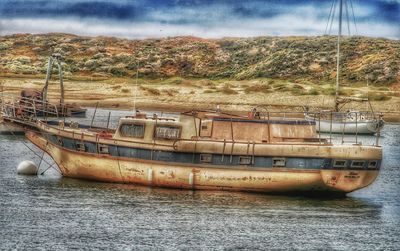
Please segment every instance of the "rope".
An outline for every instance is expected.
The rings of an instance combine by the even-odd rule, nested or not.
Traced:
[[[20,141],[22,144],[36,156],[41,158],[40,165],[42,161],[48,165],[49,167],[49,168],[53,166],[54,165],[54,164],[55,163],[51,164],[47,161],[41,156],[28,146],[24,141]],[[17,140],[19,140],[17,136],[16,136],[12,130],[10,130],[10,132],[14,137]],[[56,169],[53,167],[53,169],[60,173],[62,176],[62,173],[57,169]],[[43,154],[44,156],[45,151],[43,149],[42,152],[43,150]],[[47,170],[48,169],[44,170],[47,171]]]

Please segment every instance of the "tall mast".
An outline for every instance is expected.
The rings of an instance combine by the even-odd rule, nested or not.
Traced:
[[[338,32],[337,51],[337,65],[336,84],[335,103],[335,111],[338,112],[339,110],[338,95],[339,97],[339,83],[340,77],[339,79],[340,71],[340,44],[342,29],[342,20],[343,4],[343,0],[340,0],[339,7],[339,28]]]

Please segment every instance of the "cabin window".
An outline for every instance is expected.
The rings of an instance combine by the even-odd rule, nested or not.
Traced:
[[[351,167],[356,168],[363,168],[364,166],[364,161],[354,160],[353,159],[351,166]]]
[[[99,153],[102,154],[109,154],[109,149],[108,145],[106,145],[100,144],[98,147]]]
[[[144,131],[145,127],[144,124],[122,124],[120,128],[120,132],[123,137],[127,137],[142,138],[144,137]]]
[[[201,128],[203,130],[207,130],[208,129],[207,125],[202,125]]]
[[[83,142],[79,142],[77,143],[76,144],[76,150],[80,151],[84,151],[83,152],[87,149],[86,148]]]
[[[272,159],[273,167],[285,167],[286,165],[286,159],[284,158],[274,158]]]
[[[377,167],[377,161],[369,161],[368,166],[368,168],[373,169]]]
[[[347,161],[345,160],[335,160],[333,166],[333,167],[338,168],[342,168],[346,167]]]
[[[205,163],[211,163],[212,161],[212,154],[200,154],[200,162]]]
[[[239,164],[242,165],[247,165],[251,164],[251,157],[247,156],[239,156]]]
[[[155,130],[155,138],[164,139],[178,139],[180,136],[180,129],[179,127],[171,126],[157,126]]]

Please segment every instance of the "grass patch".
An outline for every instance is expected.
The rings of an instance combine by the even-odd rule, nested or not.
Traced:
[[[170,96],[174,96],[179,93],[179,91],[175,89],[164,89],[163,91],[166,95]]]
[[[312,88],[308,91],[308,95],[319,95],[320,93],[319,92],[316,88]]]
[[[212,81],[207,79],[204,79],[197,82],[202,86],[206,86],[210,87],[211,86],[215,86],[215,85]]]
[[[122,91],[120,92],[125,93],[129,93],[132,91],[130,89],[124,88],[120,90]]]
[[[161,94],[161,93],[158,89],[149,87],[140,86],[141,89],[152,95],[153,95],[157,96]]]
[[[329,88],[324,88],[321,90],[322,94],[326,95],[330,95],[331,96],[335,95],[336,91],[336,89],[332,87],[327,87]]]
[[[202,92],[206,94],[209,93],[214,93],[215,91],[216,90],[207,89]]]
[[[294,84],[291,88],[291,93],[294,95],[304,95],[306,94],[304,88],[300,85]]]
[[[368,100],[375,101],[386,101],[391,99],[393,97],[384,94],[378,93],[370,93],[368,97],[370,99]]]
[[[244,92],[248,94],[249,93],[269,93],[271,89],[272,88],[268,85],[257,84],[255,85],[249,86],[244,89]]]
[[[238,92],[236,90],[232,89],[232,85],[228,83],[229,84],[225,84],[221,89],[221,91],[222,93],[231,95],[234,94],[238,94]]]

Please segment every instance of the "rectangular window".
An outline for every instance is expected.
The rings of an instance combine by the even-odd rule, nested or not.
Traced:
[[[212,161],[212,154],[200,154],[200,162],[205,163],[211,163]]]
[[[179,127],[171,126],[157,126],[155,132],[155,138],[162,139],[178,139],[180,136],[180,129]]]
[[[377,168],[377,161],[369,161],[368,166],[369,169],[373,169]]]
[[[100,154],[109,154],[109,150],[108,145],[99,144],[98,149]]]
[[[351,166],[353,168],[363,168],[364,166],[365,161],[364,163],[364,161],[354,160],[353,159]]]
[[[333,166],[333,167],[338,168],[342,168],[346,167],[347,161],[345,160],[335,160]]]
[[[242,165],[247,165],[251,164],[251,157],[247,156],[239,156],[239,164]]]
[[[273,167],[285,167],[286,165],[286,159],[284,158],[274,158],[272,159]]]
[[[83,153],[86,149],[85,145],[83,144],[85,143],[79,142],[77,143],[76,144],[76,150],[79,151],[83,151]]]
[[[144,132],[145,127],[144,124],[124,124],[120,126],[120,132],[123,137],[127,137],[142,138],[144,137]]]

